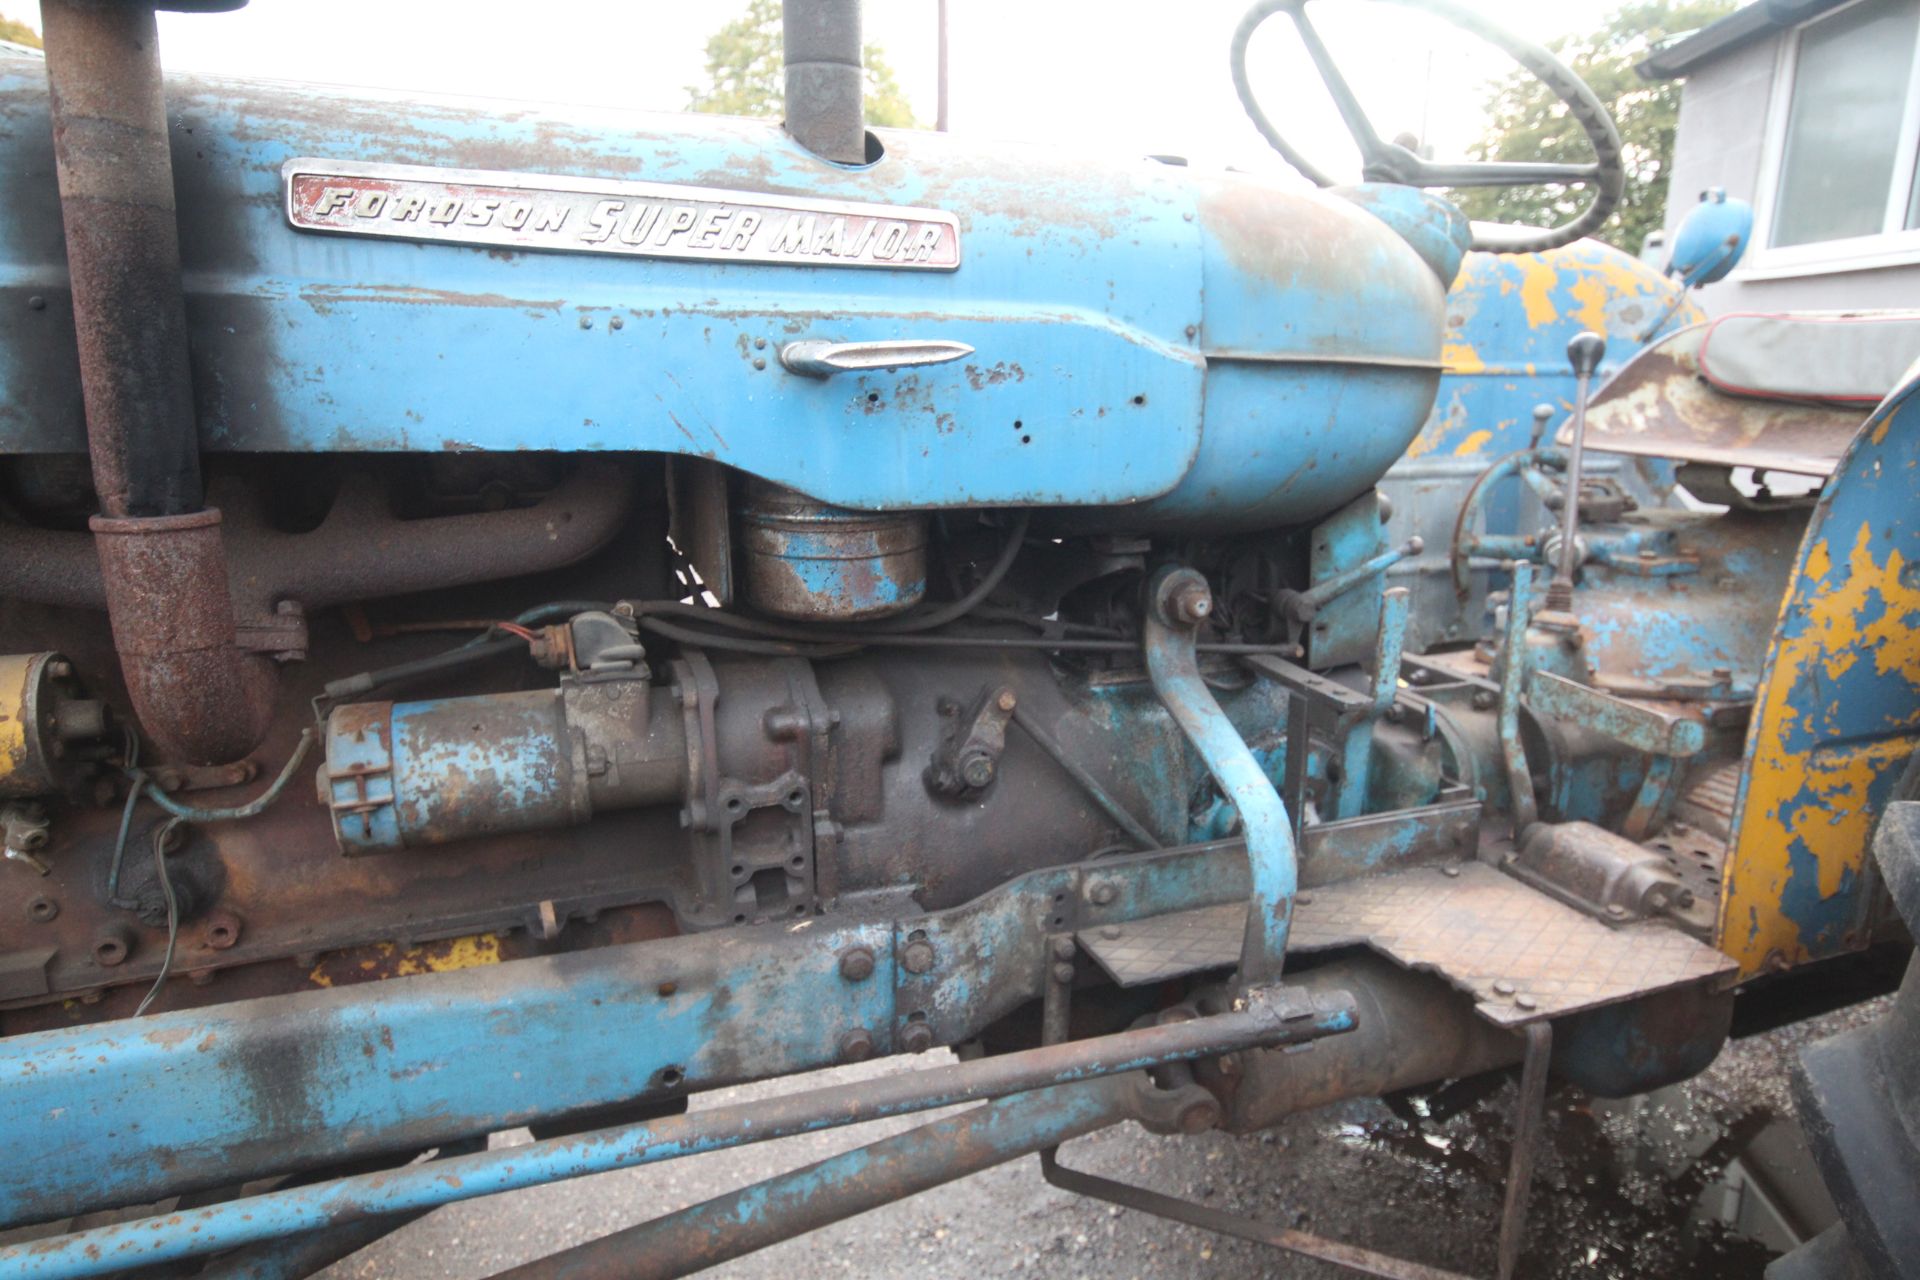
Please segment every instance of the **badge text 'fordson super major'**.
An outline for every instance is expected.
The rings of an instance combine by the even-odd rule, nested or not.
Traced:
[[[932,209],[862,204],[678,185],[295,158],[284,165],[288,220],[297,229],[462,244],[724,262],[952,271],[959,265],[959,230],[955,215]]]

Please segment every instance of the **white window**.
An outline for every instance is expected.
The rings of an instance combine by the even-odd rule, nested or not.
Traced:
[[[1752,278],[1864,269],[1920,260],[1920,0],[1855,0],[1786,34],[1781,41],[1770,106],[1755,251],[1742,275]]]

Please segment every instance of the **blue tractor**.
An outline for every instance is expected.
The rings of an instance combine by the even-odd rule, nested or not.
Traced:
[[[1600,101],[1555,58],[1447,0],[1416,1],[1508,51],[1558,95],[1594,145],[1591,164],[1434,164],[1377,137],[1297,0],[1260,0],[1239,29],[1233,73],[1256,124],[1324,189],[863,126],[857,3],[786,0],[784,123],[473,104],[161,73],[152,0],[43,0],[46,60],[0,59],[0,816],[12,902],[0,925],[0,1220],[41,1234],[0,1248],[0,1276],[308,1275],[436,1204],[969,1100],[979,1107],[532,1264],[514,1275],[680,1275],[1020,1155],[1070,1190],[1392,1275],[1415,1264],[1075,1172],[1056,1149],[1128,1118],[1163,1133],[1253,1132],[1312,1106],[1519,1067],[1518,1130],[1495,1266],[1514,1274],[1548,1073],[1613,1096],[1688,1077],[1715,1057],[1741,992],[1899,935],[1867,848],[1920,732],[1920,530],[1906,520],[1920,476],[1911,318],[1704,326],[1670,281],[1590,241],[1624,187],[1619,138]],[[1279,14],[1295,23],[1365,157],[1364,182],[1334,187],[1291,151],[1247,81],[1246,41]],[[1553,229],[1473,226],[1439,190],[1544,181],[1584,185],[1586,211]],[[937,1045],[960,1050],[954,1064],[688,1112],[694,1093]],[[79,1214],[164,1202],[165,1210],[63,1230]],[[489,1151],[486,1135],[521,1125],[534,1144]]]

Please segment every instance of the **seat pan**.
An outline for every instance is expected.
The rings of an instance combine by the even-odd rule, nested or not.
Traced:
[[[1730,395],[1770,399],[1792,399],[1870,407],[1890,392],[1920,352],[1920,311],[1733,313],[1708,323],[1699,351],[1700,374],[1717,389]]]

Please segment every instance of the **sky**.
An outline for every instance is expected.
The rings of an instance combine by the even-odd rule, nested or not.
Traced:
[[[677,111],[704,76],[704,44],[713,31],[745,9],[745,0],[469,0],[456,5],[417,0],[254,0],[238,13],[160,15],[162,60],[171,69],[444,93]],[[1228,43],[1248,0],[949,0],[952,131],[985,138],[1022,138],[1082,151],[1185,155],[1196,165],[1282,173],[1284,167],[1246,120],[1227,74]],[[1423,132],[1438,157],[1456,156],[1480,133],[1483,86],[1511,65],[1496,51],[1415,11],[1371,0],[1322,0],[1308,10],[1383,136]],[[1340,179],[1357,176],[1356,155],[1283,15],[1256,35],[1249,66],[1267,112],[1319,164]],[[866,38],[883,48],[922,124],[931,127],[936,104],[936,0],[865,0]],[[1472,0],[1487,17],[1537,41],[1598,25],[1608,0]]]

